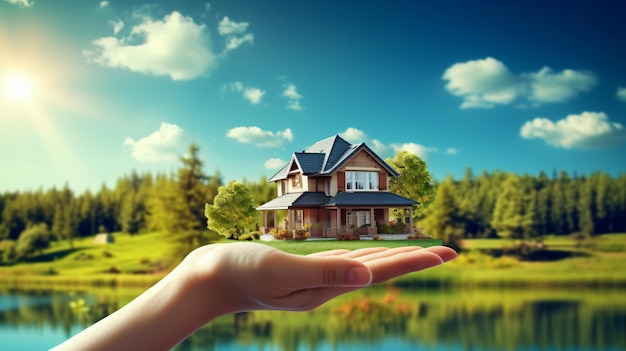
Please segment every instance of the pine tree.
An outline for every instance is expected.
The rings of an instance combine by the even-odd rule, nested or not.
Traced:
[[[206,227],[206,220],[204,216],[204,205],[209,201],[208,196],[207,182],[209,178],[202,172],[202,161],[198,158],[199,149],[197,145],[193,144],[189,148],[188,155],[181,157],[182,166],[174,179],[166,177],[157,178],[153,191],[153,198],[150,202],[150,226],[161,231],[172,245],[172,258],[176,260],[181,258],[193,249],[209,242],[209,232]]]
[[[500,237],[515,239],[524,239],[526,234],[532,231],[530,228],[534,225],[532,215],[527,209],[532,206],[532,200],[522,186],[519,176],[512,174],[507,177],[503,185],[495,206],[493,217],[491,224],[497,232]]]
[[[437,198],[434,204],[429,208],[428,213],[424,220],[419,223],[424,227],[426,232],[442,240],[443,244],[451,247],[457,250],[461,250],[461,241],[463,237],[464,230],[464,226],[459,216],[459,208],[456,197],[454,193],[454,182],[452,178],[447,178],[438,186],[437,193]]]

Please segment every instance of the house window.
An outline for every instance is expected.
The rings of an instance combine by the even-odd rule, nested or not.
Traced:
[[[300,174],[296,174],[292,179],[292,186],[295,187],[300,187],[301,185],[301,176]]]
[[[351,171],[346,171],[346,191],[357,191],[378,190],[378,172]]]
[[[295,228],[298,229],[299,229],[303,228],[304,222],[303,224],[303,219],[304,215],[303,210],[296,210],[295,213]]]
[[[356,227],[360,227],[366,225],[370,225],[371,222],[370,213],[369,211],[349,211],[347,214],[347,223],[349,228]]]

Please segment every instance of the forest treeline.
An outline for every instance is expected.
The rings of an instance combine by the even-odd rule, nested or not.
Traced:
[[[208,243],[209,237],[204,210],[206,203],[211,203],[224,183],[219,170],[210,176],[203,172],[203,162],[198,157],[199,147],[191,144],[187,156],[181,158],[182,165],[178,171],[170,174],[157,174],[132,172],[119,178],[112,188],[104,184],[95,192],[88,190],[77,195],[67,184],[62,188],[40,189],[33,191],[0,193],[0,262],[8,263],[30,256],[40,250],[49,246],[50,241],[66,240],[73,246],[73,239],[91,236],[98,233],[123,232],[133,235],[145,232],[161,231],[174,247],[173,257],[180,256],[198,246]],[[257,181],[242,180],[249,189],[256,203],[260,204],[276,197],[276,185],[267,182],[264,176]]]
[[[546,235],[566,235],[575,233],[585,236],[617,232],[626,232],[626,174],[614,178],[600,170],[587,176],[571,175],[564,171],[554,172],[550,177],[543,171],[537,176],[515,174],[497,171],[490,173],[485,171],[476,177],[471,169],[467,169],[463,178],[459,180],[447,178],[437,186],[437,194],[435,202],[426,212],[426,217],[417,223],[427,232],[447,242],[453,242],[457,239],[477,237],[483,238],[496,237],[519,239],[539,240]]]
[[[191,144],[188,156],[181,158],[182,166],[177,172],[171,174],[131,173],[120,177],[112,188],[104,184],[96,191],[88,191],[78,194],[67,185],[60,189],[54,189],[0,193],[0,261],[9,262],[19,257],[27,256],[46,246],[52,240],[68,240],[71,246],[74,238],[86,237],[102,232],[123,232],[133,234],[151,231],[161,231],[177,245],[182,253],[208,242],[204,204],[211,203],[224,183],[218,170],[211,176],[203,172],[197,146]],[[543,172],[538,175],[520,175],[497,171],[473,175],[471,169],[467,169],[463,179],[449,178],[437,185],[438,191],[434,205],[425,211],[426,217],[416,219],[426,232],[442,239],[450,235],[465,237],[530,237],[550,234],[561,235],[581,232],[589,235],[614,232],[626,232],[626,174],[615,178],[601,171],[584,176],[557,171],[550,176]],[[276,186],[263,177],[256,181],[243,180],[258,206],[276,197]]]

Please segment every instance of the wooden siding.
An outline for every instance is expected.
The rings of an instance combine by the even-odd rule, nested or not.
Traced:
[[[379,163],[365,151],[361,150],[358,154],[354,155],[342,168],[343,171],[347,170],[351,168],[359,168],[361,167],[371,169],[380,169],[381,167]]]

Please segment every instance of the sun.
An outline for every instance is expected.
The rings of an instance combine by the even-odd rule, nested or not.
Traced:
[[[35,93],[35,89],[32,80],[27,76],[23,74],[17,73],[12,73],[5,76],[3,80],[3,93],[4,97],[12,101],[23,103],[30,102],[33,100]]]

